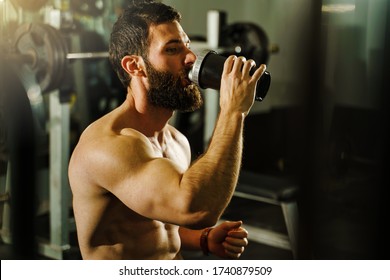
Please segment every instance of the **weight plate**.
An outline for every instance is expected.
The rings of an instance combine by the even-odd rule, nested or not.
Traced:
[[[52,64],[55,68],[53,74],[53,78],[51,83],[55,89],[60,87],[64,78],[66,74],[68,62],[67,57],[66,58],[68,51],[67,46],[64,38],[58,30],[53,27],[49,25],[44,25],[44,27],[50,35],[51,39],[53,43],[53,50],[57,50],[53,53],[54,57],[54,60]]]
[[[56,89],[61,85],[61,81],[65,74],[67,63],[66,55],[67,51],[66,44],[59,31],[49,25],[38,23],[27,23],[18,28],[15,35],[14,46],[17,53],[22,54],[30,55],[34,57],[32,64],[28,64],[29,71],[33,72],[36,78],[37,83],[40,85],[42,92],[47,92]]]
[[[242,23],[238,22],[233,24],[227,25],[221,30],[221,47],[234,48],[239,47],[240,51],[233,53],[227,53],[224,55],[236,54],[234,55],[244,56],[249,59],[255,60],[258,65],[267,63],[269,58],[269,41],[267,36],[264,30],[257,25],[250,23]]]

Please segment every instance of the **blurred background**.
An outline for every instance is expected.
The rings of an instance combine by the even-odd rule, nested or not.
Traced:
[[[176,8],[182,15],[182,26],[191,39],[193,50],[214,49],[226,55],[235,54],[255,59],[257,64],[266,63],[272,79],[268,94],[262,102],[256,102],[245,122],[245,148],[242,168],[245,173],[223,219],[242,219],[250,231],[250,244],[243,255],[243,259],[390,259],[387,200],[389,196],[388,163],[390,32],[390,3],[386,0],[199,0],[195,1],[166,0],[160,1]],[[67,164],[74,145],[87,125],[123,102],[125,91],[112,71],[106,55],[112,25],[129,0],[0,0],[1,45],[0,126],[1,259],[80,259],[71,203],[71,195],[67,178]],[[205,107],[193,113],[177,113],[171,122],[190,139],[194,159],[206,149],[218,112],[218,93],[203,89]],[[39,61],[31,62],[29,68],[24,61],[6,59],[17,53],[25,53],[32,48],[39,53]],[[183,252],[187,259],[207,258],[196,252]],[[67,55],[82,54],[78,60]]]

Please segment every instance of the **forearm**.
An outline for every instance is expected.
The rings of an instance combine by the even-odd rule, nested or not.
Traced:
[[[216,222],[229,202],[236,186],[241,163],[243,140],[244,115],[239,113],[229,114],[222,112],[219,117],[210,143],[208,148],[204,155],[197,160],[185,173],[182,180],[182,185],[191,187],[192,201],[192,209],[201,209],[210,213],[214,216]]]
[[[188,250],[201,250],[200,245],[200,237],[203,230],[192,230],[184,227],[180,227],[179,230],[180,237],[181,241],[181,249]]]
[[[241,165],[241,161],[243,144],[243,130],[245,117],[253,106],[256,84],[266,67],[259,67],[252,76],[248,73],[253,66],[253,61],[235,57],[231,55],[225,62],[222,76],[220,92],[220,105],[221,111],[209,146],[205,154],[196,161],[180,178],[180,190],[184,192],[184,195],[180,195],[184,212],[196,218],[192,219],[194,223],[186,225],[192,228],[206,227],[214,225],[219,219],[229,202],[234,192],[236,186]]]

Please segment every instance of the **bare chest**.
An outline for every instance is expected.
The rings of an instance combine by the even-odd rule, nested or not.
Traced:
[[[154,139],[149,139],[153,147],[155,154],[156,157],[160,157],[169,159],[176,163],[178,165],[185,170],[189,167],[190,161],[189,151],[187,150],[185,146],[178,142],[173,139],[167,139],[167,140],[160,143]]]

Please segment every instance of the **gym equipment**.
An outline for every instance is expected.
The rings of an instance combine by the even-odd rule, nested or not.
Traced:
[[[298,186],[288,180],[263,174],[259,174],[249,171],[241,170],[239,180],[233,196],[268,204],[276,205],[281,207],[286,229],[286,233],[279,232],[266,227],[244,225],[250,233],[250,240],[271,246],[291,251],[294,259],[298,259],[298,240],[299,232],[298,228],[299,222],[299,215],[298,211],[297,198],[299,190]]]
[[[204,50],[198,55],[193,67],[189,73],[189,79],[198,85],[203,89],[208,88],[219,90],[221,83],[221,78],[225,61],[227,58],[221,55],[218,55],[217,52],[209,50]],[[269,72],[265,71],[258,83],[256,88],[255,101],[262,101],[265,97],[267,93],[270,86],[271,76]],[[257,68],[253,67],[250,72],[250,76],[254,73]]]
[[[82,52],[68,53],[68,45],[73,47],[70,40],[54,27],[41,23],[27,23],[20,26],[15,33],[14,38],[5,49],[5,53],[2,57],[5,61],[19,77],[20,81],[24,88],[25,97],[29,99],[34,118],[38,119],[39,126],[31,125],[38,132],[40,127],[49,130],[49,153],[48,184],[50,188],[49,195],[49,234],[48,238],[37,237],[39,254],[55,259],[64,259],[72,250],[69,237],[70,231],[75,231],[75,223],[69,212],[71,196],[67,175],[67,169],[70,151],[69,141],[70,137],[70,103],[64,94],[64,88],[66,93],[66,84],[70,63],[81,60],[90,59],[96,60],[109,58],[108,52]],[[0,127],[0,144],[6,141],[8,131]],[[49,101],[48,116],[44,105],[42,93],[46,93]],[[2,231],[2,238],[10,244],[9,231]],[[4,152],[4,157],[8,159],[8,153],[6,145],[0,145],[0,151]],[[4,93],[11,97],[14,90],[5,90]],[[6,173],[13,176],[10,168]],[[2,112],[0,110],[0,118],[3,119]],[[28,198],[33,197],[29,194]]]
[[[66,74],[68,61],[76,59],[89,59],[108,58],[108,52],[72,53],[68,53],[68,47],[65,39],[58,30],[49,25],[40,23],[28,23],[21,26],[17,29],[13,43],[13,52],[6,54],[7,59],[13,61],[18,61],[20,66],[24,66],[24,71],[29,72],[39,85],[43,93],[59,88]],[[219,89],[223,63],[226,55],[234,53],[238,55],[242,55],[253,58],[258,65],[267,62],[269,54],[267,45],[268,41],[266,35],[257,26],[250,24],[234,24],[224,28],[225,32],[223,45],[224,47],[220,55],[213,51],[203,51],[199,56],[190,74],[190,79],[203,88],[208,88]],[[266,95],[270,85],[270,73],[266,71],[262,77],[257,88],[256,97],[257,102],[263,100]],[[248,39],[253,37],[258,38],[253,42]],[[228,52],[232,47],[236,51]]]
[[[267,63],[271,53],[277,52],[277,47],[269,47],[269,41],[267,35],[263,29],[257,25],[252,23],[242,22],[226,25],[226,20],[227,16],[225,12],[219,11],[209,11],[208,16],[210,27],[207,32],[209,36],[208,41],[211,49],[213,46],[218,52],[211,50],[201,50],[193,67],[189,74],[189,79],[204,89],[210,88],[211,89],[219,90],[223,68],[223,64],[228,56],[233,54],[238,56],[242,56],[253,59],[258,65]],[[262,101],[265,97],[270,86],[271,78],[270,72],[266,71],[261,78],[257,86],[255,101]],[[252,75],[257,68],[252,68],[251,73]]]
[[[255,24],[251,23],[241,22],[230,24],[222,27],[220,41],[220,46],[223,48],[229,48],[233,49],[233,53],[239,56],[244,56],[248,58],[252,58],[258,66],[263,63],[265,64],[268,62],[270,54],[276,50],[271,48],[270,48],[268,39],[267,35],[263,29],[259,26]],[[224,55],[231,54],[232,52],[228,53],[221,53]]]
[[[50,25],[39,23],[28,23],[21,26],[17,29],[13,43],[13,52],[7,54],[6,56],[9,60],[18,61],[20,65],[24,65],[25,71],[30,72],[40,86],[42,92],[44,93],[60,87],[63,79],[67,70],[68,61],[76,59],[89,59],[108,58],[109,52],[68,53],[68,47],[64,37],[59,31]],[[195,63],[190,75],[191,80],[203,88],[208,88],[219,89],[221,68],[223,68],[224,56],[231,54],[242,55],[255,60],[257,64],[266,63],[269,57],[268,40],[264,32],[258,27],[252,24],[247,23],[229,25],[222,29],[223,35],[222,48],[219,56],[215,51],[202,52]],[[256,100],[261,101],[266,95],[270,85],[270,73],[266,72],[262,77],[257,89]]]
[[[267,63],[270,54],[277,52],[278,48],[276,46],[268,46],[268,39],[265,32],[259,27],[252,23],[245,23],[227,24],[227,16],[224,11],[216,10],[209,10],[207,14],[207,36],[206,43],[202,49],[215,50],[222,56],[226,57],[230,55],[243,56],[254,59],[257,65]],[[215,93],[215,89],[210,87],[205,89],[204,101],[205,118],[203,136],[203,144],[206,148],[213,133],[215,124],[219,113],[219,99],[217,94],[207,94],[210,92]],[[208,54],[209,58],[217,56]],[[201,57],[198,63],[201,67]],[[212,73],[217,71],[210,68]],[[201,51],[200,47],[198,52]]]
[[[6,62],[18,76],[24,88],[25,97],[29,99],[31,108],[34,112],[31,119],[40,118],[37,114],[43,110],[41,92],[49,93],[49,110],[48,126],[50,138],[49,143],[49,174],[48,183],[50,187],[49,195],[50,221],[50,229],[49,238],[38,238],[38,251],[45,256],[56,259],[63,259],[65,254],[71,249],[69,242],[69,232],[75,228],[74,219],[69,216],[70,199],[71,195],[67,175],[67,168],[69,157],[70,109],[70,104],[61,97],[59,88],[66,75],[67,62],[72,59],[83,57],[87,59],[92,58],[100,58],[101,55],[86,54],[80,55],[68,54],[64,39],[56,29],[48,25],[36,23],[31,23],[20,26],[15,35],[14,51],[3,56]],[[14,90],[4,90],[4,95],[7,94],[7,99],[12,98]],[[10,242],[6,231],[2,231],[2,239]],[[15,168],[12,168],[10,175],[15,176]],[[31,128],[37,126],[24,124]],[[31,141],[29,137],[24,137],[25,140]],[[47,121],[46,114],[42,120]],[[31,201],[32,194],[27,196]],[[7,169],[7,176],[10,171]],[[23,175],[18,177],[25,178]]]
[[[1,112],[3,115],[0,126],[4,131],[4,147],[8,162],[6,186],[6,194],[11,193],[7,201],[3,201],[4,207],[0,234],[3,242],[12,245],[17,259],[34,259],[37,252],[45,256],[56,259],[63,259],[65,254],[71,249],[69,242],[69,231],[75,229],[74,220],[69,216],[70,198],[70,190],[67,177],[67,166],[69,158],[69,123],[70,107],[69,103],[60,103],[59,90],[55,90],[48,95],[50,103],[48,124],[50,132],[49,150],[49,172],[48,183],[50,187],[49,195],[50,219],[49,239],[36,236],[34,231],[36,216],[35,200],[36,194],[35,189],[45,185],[46,181],[38,181],[40,173],[37,167],[40,160],[39,155],[37,136],[38,130],[35,122],[34,107],[20,78],[9,78],[10,73],[14,73],[12,66],[1,58],[1,98],[5,102]]]
[[[40,88],[43,93],[49,92],[60,87],[63,80],[66,75],[68,60],[81,59],[87,59],[108,58],[108,52],[86,53],[68,53],[68,48],[65,39],[57,29],[49,25],[40,23],[28,23],[22,25],[17,29],[13,43],[13,52],[6,54],[6,59],[13,62],[18,62],[17,66],[21,67],[36,80],[36,84],[39,84]]]

